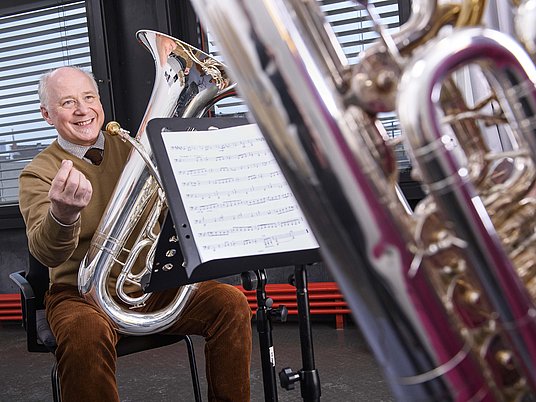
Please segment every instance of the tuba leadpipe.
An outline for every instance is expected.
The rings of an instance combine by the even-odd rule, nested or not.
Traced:
[[[155,81],[147,108],[135,137],[132,150],[80,268],[78,278],[79,291],[88,300],[100,307],[114,322],[121,333],[134,335],[159,332],[170,326],[180,315],[197,289],[197,284],[192,284],[179,287],[176,295],[169,305],[160,310],[147,313],[140,312],[135,309],[144,305],[151,293],[143,294],[142,279],[151,272],[160,230],[159,219],[166,210],[166,199],[153,166],[144,162],[152,157],[151,150],[145,128],[151,119],[171,117],[200,117],[218,100],[234,94],[234,84],[227,76],[221,63],[199,50],[179,40],[155,31],[142,30],[137,32],[138,41],[152,54],[155,65]],[[126,140],[130,134],[112,124],[115,134],[120,134]],[[109,279],[112,272],[117,273],[117,280],[115,284]],[[135,239],[130,234],[140,228],[140,235]]]
[[[482,233],[475,244],[451,227],[441,202],[430,198],[412,214],[401,205],[388,160],[393,157],[387,147],[378,146],[376,139],[383,131],[373,113],[389,109],[391,102],[364,98],[363,87],[352,83],[354,70],[341,57],[340,44],[325,38],[334,38],[315,1],[281,0],[232,0],[220,6],[216,0],[192,0],[197,12],[218,40],[227,63],[238,83],[238,90],[246,101],[281,167],[317,238],[324,261],[337,281],[397,400],[410,401],[430,400],[485,401],[524,400],[534,394],[534,375],[530,366],[533,349],[533,310],[525,289],[516,301],[510,299],[521,284],[511,266],[501,279],[497,293],[482,285],[481,262],[474,259],[472,246],[476,246],[481,254],[491,251],[509,265],[503,249],[487,242],[494,232]],[[403,57],[419,52],[421,44],[409,43],[404,38],[425,38],[424,43],[433,39],[422,32],[412,33],[403,29],[403,34],[392,39]],[[405,98],[407,108],[419,109],[419,103],[433,100],[416,98]],[[481,9],[473,14],[462,13],[467,24],[479,18]],[[398,64],[383,77],[391,77],[390,71],[405,70],[406,64]],[[509,122],[528,122],[523,116],[514,116]],[[460,37],[456,44],[468,44],[470,40]],[[496,310],[503,298],[508,304]],[[483,225],[475,222],[479,217],[471,216],[472,224]],[[503,109],[516,102],[503,102]],[[514,313],[512,318],[497,312]],[[384,45],[374,49],[380,54]],[[520,356],[529,351],[529,357]]]

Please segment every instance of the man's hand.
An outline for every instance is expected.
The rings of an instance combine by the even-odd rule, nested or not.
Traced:
[[[82,209],[89,203],[92,195],[92,188],[91,184],[82,173],[73,167],[72,161],[65,159],[53,180],[48,195],[51,202],[51,212],[56,219],[60,222],[67,225],[74,223],[78,218]]]

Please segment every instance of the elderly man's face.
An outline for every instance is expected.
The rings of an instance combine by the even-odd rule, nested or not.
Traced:
[[[56,70],[49,78],[48,85],[48,105],[41,105],[41,112],[46,121],[55,127],[60,135],[65,139],[73,143],[81,145],[90,145],[94,144],[104,123],[104,111],[98,94],[91,79],[81,71],[67,67]]]

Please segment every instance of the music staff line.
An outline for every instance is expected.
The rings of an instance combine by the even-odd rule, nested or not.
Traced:
[[[241,177],[225,177],[217,179],[197,180],[182,181],[179,185],[186,187],[200,187],[208,185],[217,185],[233,183],[249,182],[249,181],[273,178],[281,176],[281,172],[277,171],[272,171],[274,172],[253,174]]]
[[[181,175],[192,176],[199,176],[213,174],[217,173],[232,172],[238,172],[246,170],[252,170],[257,169],[276,164],[275,158],[270,160],[248,164],[246,164],[234,167],[224,166],[217,168],[200,168],[181,170],[177,170],[176,174],[179,176]]]
[[[218,190],[210,192],[200,193],[188,193],[184,196],[187,198],[194,199],[219,199],[223,197],[238,196],[242,194],[244,195],[256,193],[263,191],[271,190],[276,189],[288,188],[289,187],[282,183],[270,183],[265,185],[259,186],[252,186],[241,188],[236,188],[229,190]]]
[[[291,193],[278,194],[280,195],[262,197],[250,200],[231,200],[220,202],[202,205],[196,206],[191,206],[188,208],[192,211],[201,212],[213,210],[223,208],[229,208],[239,206],[249,206],[262,204],[270,202],[277,201],[284,199],[288,199],[292,197]]]
[[[209,218],[204,216],[201,218],[195,219],[194,222],[197,225],[201,225],[205,226],[209,224],[216,223],[229,222],[227,221],[247,220],[257,218],[261,218],[265,216],[275,216],[282,215],[297,211],[297,207],[294,205],[288,207],[257,211],[249,213],[242,213],[226,215],[221,215],[214,217]]]
[[[234,226],[228,229],[214,230],[202,232],[199,232],[198,235],[204,237],[208,237],[229,236],[235,233],[251,232],[272,229],[282,228],[301,225],[303,223],[302,219],[295,219],[278,222],[263,223],[254,225]]]
[[[203,156],[199,155],[179,155],[174,157],[175,163],[198,163],[203,162],[207,163],[212,162],[218,162],[238,160],[246,159],[251,158],[256,158],[264,156],[269,155],[266,151],[262,150],[263,151],[255,151],[245,152],[234,155]]]
[[[250,247],[258,245],[263,248],[268,248],[280,246],[283,243],[289,242],[299,237],[309,235],[309,231],[305,229],[304,230],[294,231],[292,230],[288,232],[271,236],[240,240],[230,240],[222,242],[207,244],[202,246],[203,250],[208,250],[214,252],[218,250],[233,247]]]
[[[196,151],[200,152],[217,151],[225,151],[226,149],[247,148],[253,147],[260,143],[265,144],[264,138],[254,138],[256,139],[240,140],[222,144],[208,145],[174,145],[170,146],[171,150],[186,152],[192,152]]]

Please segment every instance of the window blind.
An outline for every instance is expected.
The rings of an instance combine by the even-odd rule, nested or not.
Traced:
[[[345,0],[318,0],[319,6],[335,33],[344,53],[351,65],[359,62],[359,54],[377,41],[379,36],[375,31],[366,11],[356,6],[355,1]],[[399,5],[397,0],[374,0],[373,2],[383,24],[391,34],[397,32],[400,26]],[[243,115],[248,111],[246,106],[239,98],[233,97],[220,101],[216,106],[216,115]],[[400,128],[398,120],[394,113],[390,113],[379,116],[389,136],[393,138],[400,135]],[[410,163],[404,151],[403,146],[399,145],[395,149],[400,169],[406,169],[410,167]],[[223,61],[218,48],[217,40],[208,31],[209,52],[219,60]]]
[[[77,65],[90,70],[91,64],[85,2],[78,1],[55,6],[0,17],[0,205],[18,202],[18,176],[23,167],[38,153],[56,138],[56,131],[44,121],[40,114],[37,88],[40,75],[48,70],[65,65]]]
[[[319,0],[320,7],[333,29],[350,64],[356,64],[359,60],[359,54],[378,41],[379,36],[374,30],[372,23],[365,10],[356,8],[354,1],[344,0]],[[399,5],[397,0],[373,0],[374,5],[383,25],[391,35],[400,29]],[[378,116],[388,134],[391,139],[400,135],[400,126],[395,113],[386,113]],[[399,169],[404,170],[410,168],[410,162],[405,152],[402,144],[395,146],[395,151],[399,165]]]

